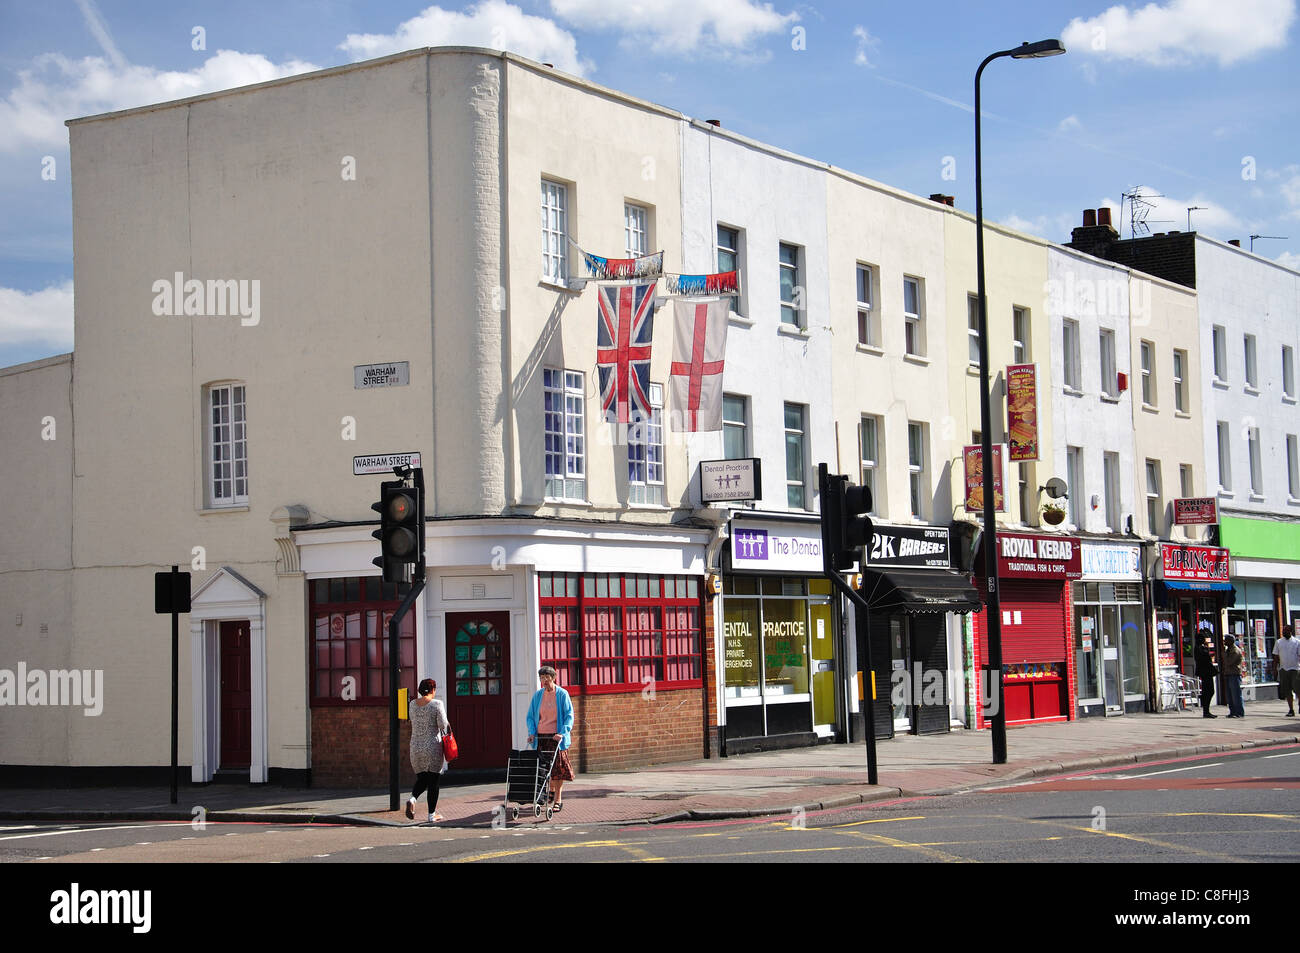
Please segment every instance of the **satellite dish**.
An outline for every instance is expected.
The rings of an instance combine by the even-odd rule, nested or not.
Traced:
[[[1064,480],[1054,477],[1047,481],[1045,488],[1047,493],[1051,498],[1056,499],[1067,497],[1067,486]]]

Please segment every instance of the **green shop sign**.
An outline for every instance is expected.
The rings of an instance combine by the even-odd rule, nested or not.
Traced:
[[[1238,558],[1300,561],[1300,524],[1268,520],[1220,516],[1220,545],[1229,549],[1232,557]]]

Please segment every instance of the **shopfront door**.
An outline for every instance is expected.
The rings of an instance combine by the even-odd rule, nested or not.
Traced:
[[[896,733],[907,732],[911,729],[910,667],[911,651],[911,642],[907,615],[896,614],[889,617],[891,654],[891,683],[889,687],[892,701],[894,729]]]
[[[506,611],[477,613],[448,613],[446,617],[446,641],[448,656],[448,670],[452,675],[452,683],[447,694],[448,716],[456,735],[460,752],[457,768],[498,768],[507,762],[511,748],[511,729],[509,683],[509,615]]]
[[[834,734],[837,721],[836,705],[837,677],[835,666],[835,650],[836,636],[830,604],[813,601],[809,604],[810,626],[810,654],[812,669],[813,718],[815,731],[819,737],[829,737]]]

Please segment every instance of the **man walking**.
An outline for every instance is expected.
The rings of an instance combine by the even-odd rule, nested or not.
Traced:
[[[1223,656],[1223,670],[1227,705],[1229,709],[1228,718],[1244,718],[1244,711],[1241,688],[1241,667],[1243,660],[1242,652],[1236,647],[1234,635],[1226,635]]]
[[[1273,653],[1278,660],[1279,696],[1286,701],[1288,708],[1287,716],[1292,717],[1296,713],[1292,695],[1300,695],[1300,638],[1293,637],[1293,625],[1287,624],[1282,627],[1282,636],[1275,644]]]
[[[1212,651],[1212,639],[1206,636],[1195,655],[1195,667],[1196,675],[1200,682],[1200,697],[1204,718],[1218,718],[1210,710],[1211,703],[1214,693],[1214,676],[1219,671],[1214,662]]]

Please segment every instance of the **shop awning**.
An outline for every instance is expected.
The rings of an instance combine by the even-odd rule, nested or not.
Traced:
[[[980,610],[982,603],[979,594],[966,574],[946,569],[904,569],[872,570],[868,568],[863,574],[862,593],[874,611],[887,612],[968,612]]]
[[[1167,606],[1168,600],[1168,590],[1176,593],[1187,592],[1220,593],[1226,595],[1226,605],[1230,607],[1235,604],[1235,589],[1232,583],[1224,582],[1187,580],[1153,580],[1153,594],[1157,606],[1162,608]]]

